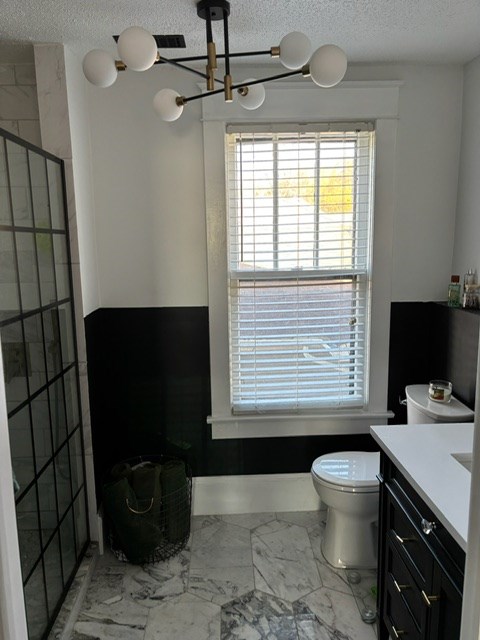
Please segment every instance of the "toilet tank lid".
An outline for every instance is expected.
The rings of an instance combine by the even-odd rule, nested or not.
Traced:
[[[405,388],[407,400],[420,411],[439,422],[466,422],[473,421],[474,417],[474,412],[452,395],[450,402],[446,403],[438,402],[430,400],[428,392],[429,385],[425,384],[419,384],[415,385],[409,385]]]
[[[380,455],[378,452],[370,452],[349,451],[332,453],[321,456],[314,461],[312,467],[312,473],[319,478],[336,485],[352,487],[364,487],[375,486],[378,484],[377,475],[379,473]]]

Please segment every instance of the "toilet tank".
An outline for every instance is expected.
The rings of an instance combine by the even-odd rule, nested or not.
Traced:
[[[428,392],[429,387],[428,383],[423,385],[410,385],[406,386],[407,413],[407,424],[422,424],[455,422],[473,422],[474,418],[474,412],[458,400],[452,395],[450,402],[446,403],[430,400]]]

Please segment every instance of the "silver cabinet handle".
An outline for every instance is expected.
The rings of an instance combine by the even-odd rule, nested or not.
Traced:
[[[432,522],[428,521],[424,518],[423,517],[421,521],[421,525],[423,532],[427,535],[428,535],[437,527],[436,523],[432,521]]]
[[[406,634],[407,633],[403,630],[397,630],[393,624],[392,626],[392,631],[394,635],[395,639],[397,639]]]

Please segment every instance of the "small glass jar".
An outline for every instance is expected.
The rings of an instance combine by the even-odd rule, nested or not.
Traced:
[[[429,384],[429,399],[438,402],[446,403],[450,402],[452,393],[452,383],[448,381],[442,380],[432,380]]]

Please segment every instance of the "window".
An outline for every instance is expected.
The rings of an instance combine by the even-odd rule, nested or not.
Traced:
[[[368,402],[369,313],[370,303],[374,133],[369,126],[352,130],[335,125],[335,130],[257,132],[236,130],[227,134],[228,257],[230,384],[231,407],[234,413],[298,412],[332,408],[364,408]]]

